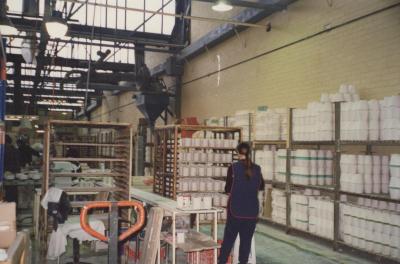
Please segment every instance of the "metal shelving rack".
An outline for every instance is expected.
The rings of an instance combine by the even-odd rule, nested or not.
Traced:
[[[400,141],[389,140],[385,141],[347,141],[340,139],[340,117],[341,113],[340,109],[341,103],[335,103],[335,108],[334,112],[335,120],[335,141],[293,141],[292,137],[293,109],[290,109],[288,119],[288,136],[287,140],[273,141],[275,140],[255,141],[251,142],[254,150],[261,146],[270,145],[280,146],[287,149],[286,168],[286,182],[266,181],[267,184],[271,184],[273,188],[284,189],[286,196],[286,225],[284,225],[274,222],[269,218],[261,217],[263,222],[281,227],[285,229],[287,233],[298,233],[324,240],[332,244],[334,250],[345,249],[355,250],[364,255],[375,258],[378,261],[383,261],[383,263],[399,263],[399,260],[377,254],[353,247],[343,242],[340,238],[340,199],[341,195],[345,195],[395,203],[400,205],[400,200],[392,199],[389,195],[366,194],[361,194],[348,192],[340,190],[340,157],[344,146],[365,146],[367,154],[371,154],[373,147],[393,147],[400,151]],[[319,190],[332,196],[334,205],[334,233],[333,240],[316,235],[303,230],[299,230],[291,226],[290,219],[291,212],[290,203],[290,198],[291,194],[294,189],[306,189],[304,188]],[[333,166],[333,186],[306,185],[294,184],[290,181],[291,169],[290,162],[291,152],[298,147],[314,147],[318,149],[322,146],[329,146],[334,149]]]
[[[241,138],[241,129],[239,128],[204,126],[200,126],[196,125],[192,126],[186,125],[171,125],[155,128],[155,153],[154,166],[155,170],[154,177],[154,192],[165,197],[176,199],[177,193],[218,193],[213,191],[199,191],[195,192],[191,191],[179,191],[178,188],[180,178],[186,178],[187,175],[180,175],[179,168],[182,163],[179,159],[179,153],[194,149],[200,151],[211,151],[221,153],[231,153],[234,159],[236,145],[235,147],[219,147],[181,146],[179,142],[181,138],[190,136],[181,135],[185,133],[189,134],[197,132],[212,134],[215,139],[222,135],[224,139],[237,139],[239,142]],[[217,162],[213,162],[213,165],[215,165],[226,167],[232,163]],[[207,164],[212,162],[187,162],[187,164]],[[196,176],[188,178],[216,178],[207,176],[201,177]],[[217,178],[223,178],[222,176]]]
[[[44,146],[42,190],[41,200],[50,187],[54,185],[56,177],[102,178],[109,179],[110,185],[106,184],[90,187],[82,187],[66,185],[56,185],[56,187],[61,189],[67,193],[80,194],[105,192],[109,193],[109,198],[115,200],[130,200],[130,194],[132,169],[132,129],[131,124],[81,121],[49,120],[46,126],[46,130],[44,136]],[[104,164],[105,170],[83,172],[54,172],[50,169],[53,161],[62,161],[85,162],[98,168],[100,167],[100,163]],[[52,223],[51,218],[49,218],[45,209],[40,207],[40,242],[42,253],[47,249],[48,237],[48,233],[51,229]],[[66,129],[90,136],[70,138],[61,142],[56,136]],[[56,146],[67,147],[73,147],[80,157],[67,157],[64,150],[59,153],[56,151]],[[84,206],[84,202],[71,202],[71,206],[76,207]],[[112,137],[105,138],[102,134],[105,131],[112,131]],[[128,211],[123,211],[123,217],[128,218]]]

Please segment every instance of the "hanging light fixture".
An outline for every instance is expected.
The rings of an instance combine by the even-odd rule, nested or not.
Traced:
[[[212,6],[212,10],[219,12],[224,12],[229,11],[233,9],[233,7],[228,1],[224,0],[219,0]]]
[[[17,28],[16,28],[8,17],[6,13],[8,9],[7,4],[6,6],[5,1],[1,1],[3,2],[0,5],[0,33],[3,35],[17,35],[18,33],[18,32]]]
[[[68,26],[65,20],[64,20],[62,16],[62,12],[54,10],[51,17],[46,20],[45,24],[47,32],[51,38],[61,38],[65,36],[68,30]]]

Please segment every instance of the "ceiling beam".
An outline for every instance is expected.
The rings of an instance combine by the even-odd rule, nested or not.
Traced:
[[[66,67],[77,68],[88,69],[88,60],[78,59],[74,59],[59,57],[54,58],[54,62],[52,58],[45,57],[44,60],[45,65],[59,66]],[[95,69],[102,70],[107,70],[127,72],[134,72],[136,67],[132,64],[124,63],[110,62],[106,62],[96,63],[96,61],[92,61],[92,65],[95,64]],[[25,62],[21,54],[7,54],[7,61],[14,62],[19,62],[23,63]]]
[[[250,8],[264,9],[269,7],[279,1],[273,0],[260,0],[254,1],[236,0],[231,0],[229,1],[231,5],[236,6]],[[215,3],[217,1],[213,0],[195,0],[201,2]]]
[[[60,90],[44,89],[37,89],[37,95],[51,95],[70,96],[81,96],[85,97],[85,91],[78,91],[64,90]],[[22,87],[18,88],[21,92],[23,94],[32,94],[32,88]],[[103,93],[97,93],[89,92],[89,95],[91,98],[96,97],[101,97]],[[14,91],[15,87],[9,86],[7,88],[7,93],[14,93]]]
[[[169,46],[173,47],[182,45],[171,43],[171,36],[169,35],[146,32],[142,32],[109,28],[100,27],[88,25],[69,23],[69,27],[67,36],[83,38],[92,38],[92,27],[93,29],[93,40],[114,41],[132,43],[141,43],[145,45],[166,47],[164,46]],[[42,24],[43,18],[39,17],[29,19],[18,14],[11,14],[9,17],[15,26],[21,31],[40,32]]]

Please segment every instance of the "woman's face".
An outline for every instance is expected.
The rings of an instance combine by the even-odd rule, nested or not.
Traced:
[[[248,151],[246,148],[242,148],[238,150],[238,154],[239,154],[238,156],[239,160],[245,160],[247,155]]]

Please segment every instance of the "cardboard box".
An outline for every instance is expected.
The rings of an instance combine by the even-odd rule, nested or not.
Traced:
[[[28,263],[28,259],[30,258],[30,242],[29,233],[26,231],[20,231],[22,232],[18,232],[16,239],[14,241],[11,246],[7,249],[7,253],[8,257],[6,261],[0,261],[0,264],[24,264]]]
[[[16,204],[14,203],[0,203],[0,248],[9,248],[13,243],[16,238]]]

